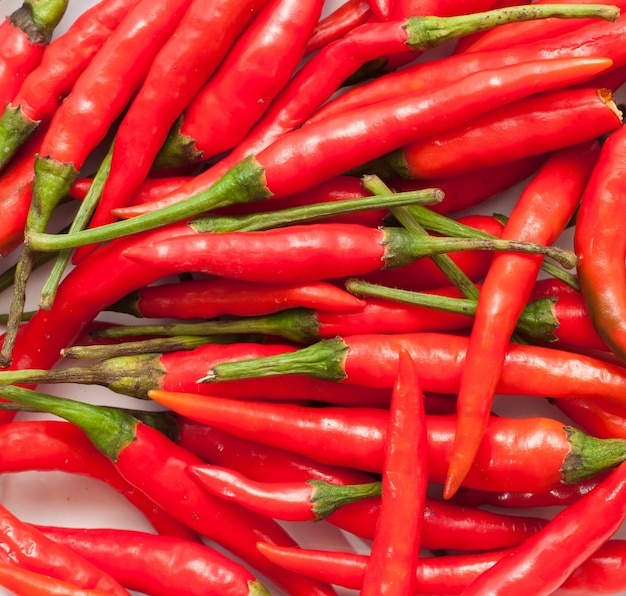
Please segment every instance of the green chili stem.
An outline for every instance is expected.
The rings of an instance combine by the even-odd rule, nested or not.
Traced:
[[[314,487],[309,501],[313,504],[312,511],[318,520],[324,519],[343,506],[370,497],[380,497],[382,490],[382,483],[379,481],[368,483],[353,485],[337,485],[319,480],[308,480],[306,483]]]

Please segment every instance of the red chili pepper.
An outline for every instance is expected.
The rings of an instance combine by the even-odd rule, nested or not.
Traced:
[[[615,533],[626,517],[626,466],[619,466],[594,489],[559,513],[543,528],[473,581],[462,593],[468,595],[501,594],[514,595],[528,592],[539,595],[552,594],[574,571]]]
[[[191,543],[183,540],[136,531],[113,529],[87,529],[44,527],[38,526],[41,532],[58,543],[74,551],[115,578],[129,589],[155,596],[206,596],[215,595],[238,596],[266,596],[270,594],[249,571],[240,564],[204,544]]]
[[[129,204],[139,204],[153,200],[155,200],[164,194],[174,191],[190,180],[191,176],[173,176],[169,177],[148,178],[144,181]],[[76,199],[83,200],[92,185],[93,178],[79,178],[74,183],[68,192],[69,196]]]
[[[395,0],[369,0],[370,9],[375,17],[381,20],[388,20],[392,14],[393,8],[395,4]]]
[[[285,548],[259,543],[257,548],[273,561],[293,571],[322,578],[337,585],[358,590],[361,586],[367,563],[367,555],[344,552]],[[441,595],[460,594],[471,581],[509,554],[513,550],[497,550],[478,554],[450,555],[420,559],[416,570],[418,593],[437,594]],[[579,596],[586,594],[614,594],[624,590],[626,582],[623,571],[626,554],[626,541],[613,539],[604,544],[572,573],[555,593],[560,595]]]
[[[488,10],[495,4],[495,0],[471,0],[470,2],[457,0],[395,0],[392,19],[406,18],[414,14],[435,14],[439,16],[453,16],[473,13]]]
[[[190,466],[202,463],[200,459],[176,444],[159,431],[120,410],[107,409],[12,386],[3,388],[4,397],[20,404],[36,407],[67,419],[83,429],[96,448],[112,460],[118,470],[126,479],[173,516],[199,533],[217,542],[290,593],[310,596],[335,593],[331,588],[322,582],[310,581],[291,573],[283,573],[281,569],[264,561],[254,546],[261,536],[265,536],[268,542],[285,545],[296,545],[289,535],[274,521],[213,497],[201,490],[185,470]]]
[[[155,158],[174,123],[205,83],[213,74],[249,21],[266,4],[267,0],[214,0],[208,7],[205,0],[191,0],[179,24],[154,58],[137,93],[133,99],[116,132],[110,171],[89,225],[93,227],[114,221],[110,209],[125,205],[148,174]],[[94,247],[81,249],[74,254],[73,261],[79,263]],[[125,167],[129,163],[134,163],[133,168]]]
[[[465,358],[457,400],[458,424],[456,438],[444,490],[444,498],[450,498],[461,483],[462,479],[479,447],[483,431],[486,426],[512,334],[532,290],[541,266],[541,260],[531,257],[527,258],[520,255],[495,255],[481,289]],[[555,152],[547,161],[538,174],[526,187],[512,211],[503,232],[507,238],[522,240],[531,238],[548,245],[556,241],[577,209],[583,191],[600,151],[599,143],[595,141]]]
[[[599,437],[626,437],[626,407],[600,399],[594,400],[579,398],[575,398],[562,404],[557,402],[557,407],[567,415],[575,424]]]
[[[611,135],[603,145],[599,161],[586,188],[578,215],[574,238],[575,249],[579,257],[577,269],[582,293],[590,316],[599,335],[621,361],[626,360],[626,325],[624,321],[626,310],[626,293],[623,287],[626,282],[626,271],[623,262],[626,251],[626,238],[617,224],[623,208],[623,196],[620,190],[624,175],[623,161],[626,148],[626,132],[621,129]]]
[[[103,593],[129,596],[128,592],[110,575],[84,559],[69,548],[59,545],[35,528],[22,521],[7,509],[0,505],[0,541],[2,545],[3,555],[13,564],[31,572],[47,575],[54,579],[66,581],[78,587],[89,590],[97,590]]]
[[[197,466],[191,467],[208,482],[211,473],[210,485],[205,483],[206,488],[216,487],[215,476],[210,471],[221,465],[216,473],[226,484],[226,492],[222,491],[219,496],[231,498],[268,516],[283,519],[296,509],[294,496],[304,494],[307,501],[313,492],[319,496],[321,491],[311,487],[306,481],[314,479],[323,485],[350,485],[372,483],[372,477],[355,469],[328,465],[289,451],[249,441],[179,416],[177,420],[180,444],[211,463],[211,467]],[[424,513],[423,548],[440,549],[453,548],[463,550],[502,548],[516,544],[545,524],[545,519],[504,515],[464,506],[460,507],[438,499],[428,498]],[[377,498],[371,497],[344,505],[326,518],[329,523],[368,540],[373,539],[380,503]],[[310,502],[303,502],[300,506],[299,519],[313,519]]]
[[[141,0],[134,7],[92,60],[74,85],[71,93],[54,114],[36,159],[32,198],[26,223],[26,230],[44,230],[53,210],[65,195],[88,156],[103,139],[112,124],[120,115],[145,76],[153,57],[172,33],[191,0],[168,0],[157,5],[151,0]],[[0,355],[0,360],[4,366],[9,365],[19,319],[23,310],[27,281],[33,265],[34,252],[26,245],[18,262],[7,330]],[[121,80],[125,81],[123,85],[116,83]]]
[[[42,122],[50,119],[75,82],[105,42],[138,0],[102,0],[79,15],[65,33],[51,42],[42,55],[40,64],[26,76],[19,90],[12,97],[0,119],[0,170],[10,160],[17,150]]]
[[[254,402],[151,390],[149,397],[181,414],[245,438],[292,450],[323,462],[354,467],[379,474],[382,467],[383,448],[388,412],[382,409],[357,407],[345,408],[338,407],[312,408],[283,403]],[[464,485],[491,490],[547,490],[558,484],[582,479],[581,469],[569,470],[563,463],[569,454],[578,451],[571,446],[583,435],[555,420],[538,418],[521,420],[493,417],[489,423],[487,433]],[[441,482],[445,475],[454,437],[455,416],[428,417],[429,477],[431,482]],[[613,452],[609,461],[596,462],[588,471],[587,477],[612,467],[624,457],[624,453],[616,457]],[[541,461],[533,462],[533,449],[544,449]],[[605,443],[608,450],[622,441]],[[273,433],[264,432],[268,423],[272,425]],[[596,452],[594,456],[601,460],[605,457]]]
[[[308,40],[305,48],[304,55],[307,56],[321,49],[330,43],[342,37],[350,31],[368,21],[372,15],[368,0],[346,0],[328,15],[319,21]]]
[[[271,0],[234,43],[215,73],[195,96],[170,132],[155,160],[154,167],[166,169],[205,160],[231,149],[243,139],[289,80],[301,61],[306,43],[321,14],[323,1]]]
[[[259,284],[216,278],[210,279],[194,280],[146,287],[130,294],[107,309],[118,312],[126,312],[138,317],[185,319],[205,318],[210,319],[225,315],[252,316],[272,313],[296,307],[314,308],[329,312],[343,312],[357,310],[365,306],[366,302],[336,286],[326,282],[291,284],[277,284],[271,283]]]
[[[601,22],[578,29],[570,33],[532,43],[521,45],[512,53],[508,47],[498,50],[455,55],[432,61],[424,61],[381,77],[371,82],[356,86],[321,107],[307,122],[314,122],[370,104],[374,104],[401,95],[414,93],[446,84],[480,70],[496,68],[517,63],[539,60],[551,60],[556,57],[591,56],[609,56],[613,61],[613,69],[626,62],[626,50],[621,42],[626,30],[626,16],[622,16],[612,23]]]
[[[560,19],[548,19],[544,21],[531,21],[506,25],[488,31],[478,40],[463,48],[463,52],[472,52],[499,49],[508,49],[515,46],[539,41],[574,31],[594,22],[592,20],[582,19],[578,20]],[[542,4],[546,3],[555,4],[567,3],[567,0],[539,0],[535,3]],[[623,10],[626,4],[618,0],[611,0],[611,4]],[[583,0],[580,4],[592,4],[595,0]]]
[[[268,279],[283,283],[319,281],[332,277],[337,278],[362,275],[383,269],[401,266],[421,258],[438,254],[467,250],[519,250],[535,254],[546,254],[551,249],[529,242],[515,246],[511,243],[502,244],[498,239],[416,236],[404,228],[371,228],[354,224],[330,224],[320,223],[288,226],[258,232],[204,233],[200,232],[193,238],[175,238],[150,245],[126,250],[124,255],[128,258],[163,271],[163,276],[176,273],[199,272],[243,281],[262,282]]]
[[[105,596],[110,593],[99,590],[83,589],[73,584],[56,579],[44,574],[35,573],[7,563],[0,563],[0,585],[15,594],[36,594],[39,596]]]
[[[8,17],[4,21],[0,27],[0,106],[4,106],[11,101],[19,90],[26,76],[37,67],[56,27],[64,15],[68,4],[68,0],[24,0],[23,4]]]
[[[539,154],[592,140],[612,131],[620,126],[622,116],[614,102],[610,91],[606,89],[583,88],[562,90],[536,95],[505,106],[473,120],[461,127],[427,139],[410,144],[385,156],[381,161],[380,167],[389,166],[396,174],[409,178],[424,179],[458,175]],[[572,117],[578,122],[579,126],[571,127]],[[378,165],[375,161],[373,165],[375,172]]]

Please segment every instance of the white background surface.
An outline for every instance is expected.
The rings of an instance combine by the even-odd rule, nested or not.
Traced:
[[[120,495],[99,482],[69,474],[48,472],[44,473],[34,472],[30,473],[0,475],[0,501],[22,519],[34,523],[78,527],[115,527],[152,531],[147,521]],[[303,547],[342,550],[354,549],[359,552],[367,552],[368,546],[364,541],[345,535],[326,524],[284,524]],[[39,386],[42,391],[96,403],[112,403],[134,407],[136,402],[119,396],[99,387],[72,385]],[[500,414],[513,415],[546,415],[565,419],[558,409],[539,399],[520,399],[510,398],[497,400],[496,409]],[[521,186],[491,200],[474,210],[489,214],[496,212],[507,213]],[[94,4],[96,0],[71,0],[68,11],[57,31],[57,35],[65,30],[81,11]],[[35,273],[30,285],[27,308],[35,308],[38,285],[45,279],[46,271]],[[0,16],[7,15],[21,5],[21,0],[0,0]],[[7,312],[10,296],[9,290],[0,295],[0,312]],[[559,244],[571,247],[571,234],[567,233]],[[328,11],[340,4],[341,0],[328,1]],[[357,592],[338,589],[343,596]],[[541,511],[533,510],[529,514],[541,514]],[[273,589],[272,594],[280,594],[279,590]],[[114,316],[107,314],[107,320],[112,320]]]

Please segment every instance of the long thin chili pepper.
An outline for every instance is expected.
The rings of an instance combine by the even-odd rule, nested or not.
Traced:
[[[175,31],[155,57],[138,92],[133,99],[116,132],[110,171],[101,196],[89,224],[93,227],[114,221],[109,211],[114,207],[124,205],[147,175],[159,150],[177,119],[216,69],[252,17],[266,4],[267,0],[212,0],[207,7],[206,0],[192,0]],[[74,254],[73,261],[77,262],[86,256],[91,249],[83,249]],[[133,168],[126,167],[128,163],[134,163]],[[307,12],[316,10],[309,7]]]
[[[621,15],[615,22],[601,22],[576,29],[570,33],[532,43],[521,45],[512,53],[508,47],[497,50],[455,55],[432,61],[424,61],[381,77],[370,82],[356,86],[321,107],[308,121],[315,122],[369,104],[374,104],[402,94],[419,92],[438,85],[443,85],[474,72],[517,63],[541,59],[550,60],[556,57],[591,56],[610,56],[613,61],[613,68],[618,67],[626,62],[626,51],[621,43],[626,27],[626,16]]]
[[[557,407],[567,415],[575,424],[599,437],[621,437],[626,436],[626,408],[618,404],[609,403],[603,400],[591,400],[579,398],[575,398],[563,404],[557,403]]]
[[[4,555],[14,564],[31,572],[44,574],[56,579],[69,582],[80,588],[99,591],[120,596],[129,596],[128,592],[109,574],[101,570],[70,549],[59,545],[36,529],[21,520],[4,507],[0,505],[0,541]]]
[[[315,408],[282,403],[254,402],[151,390],[150,398],[181,414],[246,438],[293,450],[323,462],[357,467],[362,470],[381,473],[388,411],[375,408],[343,408],[334,406]],[[624,458],[624,440],[593,439],[552,419],[511,419],[491,417],[485,437],[471,471],[465,479],[465,486],[494,490],[546,490],[563,482],[576,481],[611,468]],[[456,416],[427,417],[429,452],[429,477],[431,482],[442,482],[452,448]],[[590,455],[597,460],[583,467],[569,458],[575,454],[586,459]],[[533,449],[544,450],[541,461],[533,462]],[[272,433],[264,432],[268,424],[272,424]]]
[[[71,382],[104,385],[117,392],[145,399],[149,389],[220,394],[237,398],[264,398],[272,400],[309,400],[348,405],[359,403],[374,406],[386,406],[389,402],[389,392],[385,390],[364,388],[321,381],[303,376],[288,376],[281,383],[275,379],[236,382],[220,385],[219,388],[197,383],[197,379],[210,367],[220,362],[265,356],[293,351],[294,347],[277,344],[258,344],[242,342],[228,345],[206,344],[190,351],[124,356],[103,360],[90,367],[84,366],[59,368],[55,370],[22,368],[14,371],[3,371],[0,376],[6,382],[50,383]]]
[[[0,562],[0,585],[15,594],[36,594],[42,596],[106,596],[107,592],[96,590],[79,588],[74,584],[53,578],[48,575],[32,572],[10,564]]]
[[[372,387],[392,387],[397,370],[398,354],[404,348],[409,349],[417,365],[424,391],[458,394],[462,369],[468,343],[467,337],[437,333],[417,333],[413,334],[390,334],[359,335],[325,340],[293,352],[260,359],[237,362],[224,362],[213,367],[202,380],[210,382],[291,374],[303,374],[319,378]],[[591,357],[553,348],[512,344],[508,348],[503,369],[497,387],[497,392],[504,395],[532,395],[558,398],[575,397],[599,398],[624,404],[625,368]],[[377,367],[371,368],[372,357],[377,363]]]
[[[308,581],[296,574],[286,573],[275,565],[267,563],[254,547],[261,536],[266,536],[268,542],[285,545],[296,545],[287,533],[274,521],[213,497],[201,490],[186,472],[187,466],[198,464],[202,461],[177,445],[159,431],[139,421],[127,413],[102,408],[17,387],[4,387],[3,396],[20,404],[40,408],[65,418],[82,428],[95,446],[112,460],[121,474],[176,518],[207,537],[213,539],[292,594],[309,596],[336,593],[325,583],[312,580]]]
[[[243,139],[289,80],[302,59],[306,42],[320,17],[323,3],[319,0],[300,1],[290,0],[273,0],[268,3],[231,48],[216,72],[195,96],[169,133],[155,158],[154,167],[168,169],[207,159],[233,148]],[[115,206],[127,204],[127,200],[115,201]],[[114,220],[110,217],[99,222],[101,223]]]
[[[626,517],[626,466],[619,466],[595,488],[558,514],[542,529],[474,580],[462,593],[467,594],[503,594],[512,595],[530,591],[536,595],[552,594],[570,574],[614,534]],[[591,511],[595,512],[592,517],[587,514]]]
[[[215,318],[226,314],[244,316],[251,316],[284,310],[295,307],[308,307],[330,312],[341,312],[358,310],[365,305],[364,301],[328,282],[289,284],[268,283],[258,284],[217,278],[213,279],[192,280],[146,287],[130,294],[107,309],[112,311],[130,313],[137,317],[186,319],[203,318]]]
[[[231,596],[266,596],[270,593],[241,565],[215,550],[202,544],[192,543],[183,540],[136,531],[112,529],[82,529],[39,526],[39,530],[56,542],[73,550],[114,577],[129,589],[157,596],[179,595],[194,596],[226,595]]]
[[[367,563],[367,555],[344,552],[285,548],[259,543],[258,548],[274,562],[297,572],[323,578],[338,585],[357,590],[361,587]],[[450,555],[420,559],[416,569],[417,593],[437,594],[441,595],[458,594],[475,578],[511,552],[511,548],[476,554]],[[573,572],[555,593],[560,595],[579,596],[591,593],[599,595],[620,593],[626,586],[626,579],[623,573],[626,554],[626,541],[614,539],[608,541],[578,567]]]
[[[626,253],[626,239],[617,224],[623,208],[623,194],[620,189],[625,174],[623,165],[626,151],[626,131],[619,129],[603,144],[601,155],[583,195],[574,236],[575,249],[580,258],[577,268],[581,289],[589,313],[598,333],[615,354],[623,362],[626,358],[626,326],[624,316],[626,312],[626,293],[623,286],[626,282],[626,271],[623,266],[623,258]]]
[[[26,76],[37,67],[41,60],[46,46],[50,43],[54,30],[64,15],[68,5],[68,0],[24,0],[23,4],[4,20],[0,28],[0,106],[4,106],[12,100],[19,90]]]
[[[329,267],[333,278],[367,274],[381,269],[397,267],[427,256],[465,250],[488,250],[517,251],[548,255],[570,268],[576,263],[560,249],[542,246],[531,242],[503,242],[499,239],[438,237],[428,236],[416,237],[403,228],[370,228],[353,224],[321,224],[296,225],[259,232],[236,232],[220,234],[200,233],[193,238],[165,240],[155,245],[129,249],[124,253],[126,257],[163,271],[163,275],[186,272],[201,272],[243,281],[260,282],[270,278],[278,282],[303,282],[327,279]]]
[[[286,195],[309,187],[413,140],[453,127],[499,105],[514,101],[530,94],[583,80],[610,65],[611,61],[602,57],[543,61],[501,68],[497,72],[483,71],[423,95],[390,100],[352,112],[350,117],[329,118],[318,124],[301,128],[281,138],[255,156],[243,160],[206,191],[193,196],[184,201],[135,218],[68,235],[62,238],[54,236],[44,243],[40,233],[28,232],[26,241],[31,250],[55,250],[89,244],[180,220],[208,210],[240,202],[248,202]],[[345,151],[347,142],[359,150]],[[455,98],[464,95],[462,108]],[[201,175],[194,178],[196,183],[202,183]]]
[[[445,134],[407,145],[383,158],[381,167],[390,167],[396,174],[410,178],[426,179],[445,175],[453,176],[515,160],[531,155],[544,153],[598,138],[620,127],[622,116],[614,102],[610,90],[584,88],[573,90],[562,90],[533,96],[493,111]],[[571,127],[572,117],[580,124],[576,127]],[[378,164],[372,164],[375,172]]]
[[[308,40],[305,48],[304,55],[307,56],[319,50],[328,44],[342,37],[351,30],[368,21],[372,16],[368,0],[347,0],[326,16],[319,21]]]
[[[31,421],[14,421],[0,426],[0,443],[2,447],[0,459],[0,470],[5,473],[36,471],[62,471],[66,473],[85,475],[103,482],[121,494],[146,516],[157,532],[191,541],[199,540],[191,530],[167,514],[151,500],[121,477],[112,464],[93,447],[83,432],[74,426],[60,421],[29,420]]]
[[[75,83],[71,93],[55,113],[41,147],[40,156],[35,163],[35,175],[32,198],[26,224],[26,230],[44,230],[53,210],[65,195],[91,151],[101,142],[111,126],[125,108],[146,74],[152,59],[171,34],[191,0],[169,0],[156,4],[151,0],[142,0],[137,3],[95,56]],[[8,326],[0,356],[3,367],[10,363],[17,325],[22,312],[27,280],[30,274],[35,253],[26,246],[18,262]],[[122,79],[125,84],[117,84]]]
[[[74,83],[106,41],[138,0],[102,0],[85,11],[73,22],[65,33],[52,41],[44,52],[40,63],[24,80],[19,90],[11,99],[0,117],[0,171],[13,156],[17,150],[42,122],[50,119],[62,101],[71,90]]]

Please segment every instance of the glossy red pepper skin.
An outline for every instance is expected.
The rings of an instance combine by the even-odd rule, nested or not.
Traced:
[[[493,111],[445,134],[410,144],[388,156],[388,160],[399,174],[411,178],[423,179],[464,174],[477,169],[485,168],[593,140],[618,128],[621,124],[621,115],[612,99],[612,95],[607,89],[582,88],[539,94]],[[571,127],[572,117],[580,124],[576,127]]]
[[[383,447],[389,412],[382,409],[351,407],[310,408],[288,404],[275,404],[198,396],[191,394],[150,391],[150,398],[183,415],[245,438],[294,451],[325,463],[354,467],[369,472],[380,473],[382,469]],[[536,492],[550,489],[564,481],[564,462],[571,451],[568,435],[570,431],[561,422],[548,418],[514,419],[491,417],[485,436],[471,470],[465,479],[464,486],[492,490],[532,490]],[[427,419],[429,454],[428,454],[430,482],[441,482],[445,476],[454,438],[455,416],[434,416]],[[534,449],[543,450],[541,461],[536,461],[531,454]],[[273,433],[264,432],[268,424],[272,425]]]
[[[58,543],[74,551],[115,578],[129,589],[157,596],[206,596],[213,595],[242,596],[266,594],[250,572],[238,563],[204,544],[192,543],[183,540],[136,531],[112,529],[86,529],[39,526],[41,532]]]
[[[95,590],[119,596],[129,596],[128,592],[109,574],[101,570],[70,549],[56,543],[35,528],[24,522],[4,507],[0,505],[0,528],[3,556],[16,566],[26,570],[70,583],[87,590]]]
[[[462,593],[468,596],[488,593],[496,595],[504,594],[511,595],[522,594],[529,590],[538,595],[551,594],[590,556],[615,533],[626,516],[626,466],[619,466],[593,490],[559,513],[541,530],[531,537],[511,553],[499,560],[495,565],[475,579]],[[588,515],[593,511],[595,515]]]
[[[457,401],[458,422],[457,435],[443,494],[448,499],[460,485],[462,478],[478,448],[491,411],[496,389],[503,369],[510,340],[522,312],[533,289],[542,261],[529,255],[504,254],[495,255],[481,289],[462,372]],[[503,231],[503,237],[519,240],[533,240],[549,246],[557,240],[575,213],[586,184],[600,153],[600,143],[595,141],[562,149],[552,154],[536,176],[526,187],[513,208]]]
[[[320,17],[323,4],[322,0],[271,0],[233,44],[215,73],[198,92],[186,108],[181,119],[175,125],[156,158],[155,167],[175,167],[183,162],[207,160],[232,148],[242,141],[290,79],[303,57],[305,45]]]
[[[621,189],[626,172],[624,168],[626,157],[626,132],[621,129],[611,135],[603,145],[600,157],[582,199],[574,237],[574,248],[579,257],[577,268],[582,293],[590,316],[599,335],[621,361],[626,361],[626,291],[622,288],[626,283],[626,270],[622,264],[626,251],[626,238],[617,224],[624,207],[624,199]]]
[[[299,284],[273,284],[269,283],[257,284],[216,278],[207,280],[192,280],[143,288],[126,297],[109,309],[121,312],[130,312],[138,317],[186,319],[202,318],[211,319],[225,315],[252,316],[266,314],[296,307],[316,308],[328,312],[342,312],[361,309],[365,303],[348,292],[326,282]]]
[[[213,0],[208,7],[204,0],[190,0],[177,26],[166,39],[146,70],[144,78],[116,132],[110,171],[97,206],[90,220],[89,227],[95,227],[113,221],[110,209],[125,205],[147,176],[155,158],[173,124],[203,85],[215,71],[234,41],[248,22],[268,0]],[[74,264],[82,259],[95,247],[83,248],[73,254]],[[125,164],[134,163],[134,168],[127,168]]]
[[[324,578],[328,581],[344,587],[357,590],[361,587],[368,556],[353,553],[298,549],[285,549],[259,543],[259,549],[276,563],[298,572]],[[418,592],[439,595],[460,594],[473,579],[511,552],[511,549],[490,551],[478,554],[450,555],[421,559],[416,569]],[[581,596],[589,594],[614,594],[626,588],[626,579],[623,574],[626,542],[622,540],[610,540],[603,545],[588,559],[577,568],[555,593],[564,596]]]
[[[320,108],[309,121],[323,120],[332,115],[343,113],[364,105],[376,103],[401,94],[420,92],[426,89],[452,81],[483,69],[489,69],[526,61],[541,60],[550,60],[557,56],[609,56],[613,61],[613,69],[626,62],[626,52],[621,42],[626,30],[626,16],[621,16],[613,23],[599,22],[576,30],[570,33],[520,46],[513,52],[508,48],[497,50],[455,55],[432,62],[419,63],[386,75],[369,83],[357,86]]]

